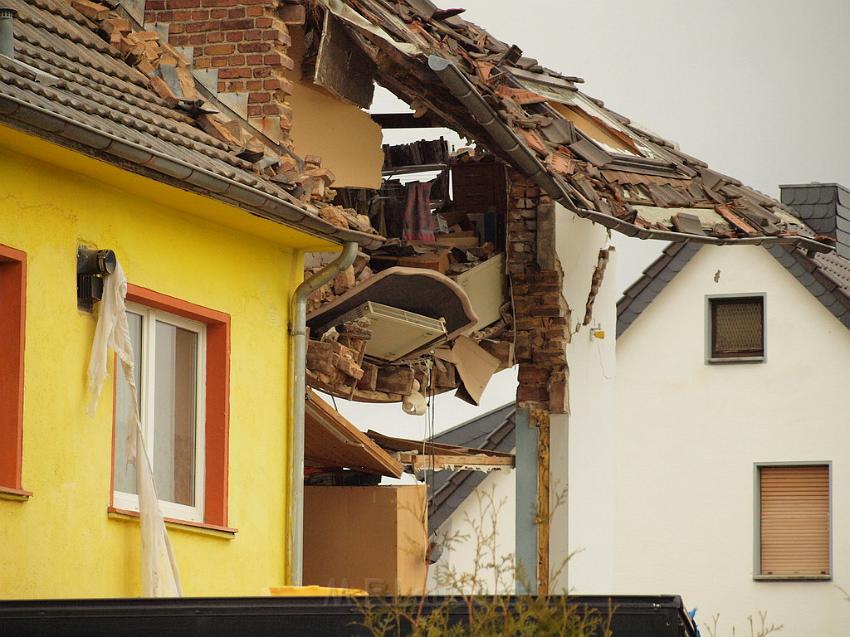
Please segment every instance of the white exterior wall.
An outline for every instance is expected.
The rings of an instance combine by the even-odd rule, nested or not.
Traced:
[[[564,297],[571,312],[572,339],[567,348],[570,415],[552,415],[550,424],[551,436],[550,483],[553,498],[559,494],[568,496],[569,506],[555,508],[550,531],[550,570],[553,574],[552,592],[573,591],[576,581],[600,583],[610,579],[613,565],[610,553],[599,549],[612,541],[604,538],[612,533],[614,521],[614,501],[612,459],[608,453],[585,453],[585,438],[612,430],[614,418],[614,395],[616,316],[616,253],[612,250],[603,281],[593,308],[593,319],[587,327],[582,325],[594,270],[597,264],[600,250],[611,245],[607,228],[580,218],[560,206],[556,212],[556,250],[564,275]],[[593,338],[590,331],[597,326],[606,333],[603,339]],[[581,520],[596,521],[589,538]],[[580,550],[571,558],[567,569],[561,568],[569,553]]]
[[[704,623],[718,612],[726,635],[734,624],[743,634],[747,616],[766,610],[770,620],[785,625],[783,636],[844,637],[850,633],[850,603],[838,587],[850,590],[850,416],[847,399],[850,382],[850,333],[764,249],[757,247],[704,247],[622,335],[617,348],[616,426],[594,428],[572,439],[574,470],[573,495],[576,506],[595,496],[595,484],[583,480],[579,457],[601,458],[610,453],[610,479],[616,482],[616,521],[573,513],[573,537],[587,547],[587,555],[613,557],[613,578],[594,577],[593,569],[576,568],[571,583],[577,592],[633,594],[673,593],[682,595],[687,606],[700,608],[696,619]],[[758,582],[753,580],[754,462],[832,461],[833,582]],[[705,295],[766,293],[766,363],[705,365]]]
[[[614,392],[616,315],[616,254],[612,251],[603,281],[594,305],[592,322],[586,327],[582,326],[593,273],[598,262],[599,250],[610,246],[609,234],[605,228],[582,219],[558,205],[556,212],[556,249],[564,274],[564,297],[571,312],[572,341],[567,348],[571,415],[552,415],[550,422],[551,465],[550,477],[553,505],[558,493],[566,494],[570,479],[581,487],[570,492],[569,522],[566,505],[554,508],[550,533],[550,563],[553,576],[553,593],[573,589],[573,577],[585,582],[610,582],[613,557],[602,549],[614,541],[609,537],[603,544],[592,540],[606,534],[612,537],[614,520],[613,459],[606,453],[588,455],[581,452],[586,436],[612,430],[614,418]],[[497,472],[488,476],[476,492],[480,495],[494,489],[497,501],[507,497],[508,503],[499,514],[498,533],[500,550],[513,555],[515,543],[515,472]],[[480,515],[479,498],[473,493],[439,530],[440,535],[457,531],[469,533],[467,518],[477,520]],[[468,542],[445,554],[433,569],[452,568],[459,573],[470,572],[473,566],[474,544]],[[569,562],[569,573],[559,567],[576,547],[584,549]],[[595,520],[604,528],[576,525],[574,518]],[[605,339],[591,339],[590,332],[596,325],[605,332]],[[432,572],[430,591],[444,592],[434,586],[435,580]],[[513,582],[498,592],[513,592]],[[572,453],[569,466],[566,461],[568,453]],[[485,592],[497,592],[494,587]]]
[[[491,472],[473,493],[452,514],[437,531],[438,538],[455,537],[461,540],[450,543],[437,563],[429,569],[428,594],[458,594],[457,588],[442,586],[446,581],[457,582],[466,575],[477,573],[475,578],[483,582],[484,590],[472,591],[471,582],[466,581],[460,587],[463,593],[470,594],[476,593],[487,594],[499,593],[508,594],[514,591],[513,569],[504,560],[513,558],[515,544],[514,521],[516,508],[515,489],[515,471],[502,469]],[[495,545],[491,542],[494,518],[496,522]],[[476,573],[476,560],[479,568]],[[493,563],[501,566],[492,567]]]

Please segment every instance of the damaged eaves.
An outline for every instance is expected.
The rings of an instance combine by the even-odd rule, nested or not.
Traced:
[[[486,31],[456,16],[446,21],[433,18],[436,8],[430,2],[392,3],[368,0],[354,4],[324,0],[320,4],[343,18],[365,51],[376,62],[377,81],[410,103],[416,102],[430,107],[431,115],[534,176],[551,197],[583,216],[634,237],[681,240],[695,236],[678,230],[672,217],[648,227],[635,223],[636,212],[622,191],[602,174],[601,167],[643,175],[668,176],[682,183],[658,189],[645,181],[635,185],[646,205],[701,207],[725,206],[758,230],[759,239],[792,244],[805,244],[814,250],[828,251],[806,228],[786,218],[774,224],[775,213],[782,209],[779,203],[711,170],[675,147],[579,92],[574,78],[562,76],[545,68],[489,35]],[[544,93],[573,94],[572,103],[595,122],[633,146],[636,156],[607,153],[589,134],[577,129],[578,140],[568,145],[569,133],[552,142],[544,132],[558,122],[555,128],[574,127],[545,100],[527,98],[529,85]],[[700,242],[723,244],[749,236],[734,225],[719,234],[697,234]],[[383,34],[361,28],[351,13],[371,25],[379,25]],[[449,90],[429,72],[428,59],[437,76],[448,72]]]
[[[329,223],[320,216],[326,197],[315,197],[298,183],[315,179],[320,162],[301,163],[305,170],[293,181],[289,176],[282,180],[277,177],[299,163],[286,153],[279,155],[240,121],[228,119],[193,89],[195,80],[187,74],[186,63],[174,48],[159,41],[159,32],[135,30],[126,18],[103,4],[82,0],[68,4],[54,0],[8,0],[6,5],[19,12],[15,22],[16,60],[0,60],[0,111],[6,123],[147,176],[233,204],[259,216],[335,241],[357,241],[366,246],[378,247],[383,241],[373,230],[350,223]],[[57,78],[49,83],[36,81],[27,67]]]

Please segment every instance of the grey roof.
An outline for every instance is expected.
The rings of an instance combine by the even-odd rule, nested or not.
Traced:
[[[337,241],[356,241],[370,248],[383,244],[382,238],[337,227],[320,218],[316,208],[300,201],[271,179],[258,173],[250,163],[238,157],[231,146],[202,130],[192,114],[159,96],[151,87],[151,79],[125,61],[118,50],[97,34],[98,25],[67,3],[59,0],[3,0],[3,5],[18,12],[14,20],[15,60],[0,55],[0,123],[17,128],[148,177],[225,201],[264,218]]]
[[[434,441],[440,443],[506,452],[510,452],[515,446],[515,419],[516,407],[515,403],[511,403],[461,424],[434,437]],[[488,476],[485,472],[471,470],[435,472],[431,474],[429,501],[429,532],[433,533],[443,524],[456,509],[483,481]]]
[[[762,246],[833,314],[850,329],[850,261],[833,253],[809,255],[806,251],[787,246]],[[701,247],[690,244],[670,244],[633,285],[626,290],[617,305],[617,336],[619,337],[689,261]]]
[[[619,337],[675,276],[693,257],[701,246],[690,243],[671,243],[663,251],[661,255],[645,270],[640,278],[626,290],[617,304],[617,336]]]
[[[828,235],[836,239],[836,252],[845,255],[850,254],[850,203],[850,190],[840,184],[832,183],[809,183],[811,184],[780,185],[782,203],[790,207],[811,228],[820,235]]]

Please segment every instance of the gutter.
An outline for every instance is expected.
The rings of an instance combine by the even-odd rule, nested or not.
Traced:
[[[302,585],[303,575],[303,536],[304,457],[306,394],[307,308],[308,297],[315,291],[353,263],[358,253],[358,243],[350,241],[345,243],[342,253],[331,263],[298,286],[293,296],[290,333],[293,339],[294,364],[293,377],[292,418],[293,427],[291,460],[289,525],[290,529],[290,584],[296,586]]]
[[[318,237],[336,242],[356,242],[371,250],[382,246],[385,240],[380,236],[339,228],[310,213],[298,205],[250,185],[240,183],[237,178],[226,177],[163,152],[121,138],[92,126],[7,95],[0,95],[0,123],[8,116],[27,125],[23,132],[37,132],[50,141],[57,141],[51,135],[62,137],[73,148],[79,145],[90,149],[94,157],[102,160],[98,153],[108,153],[118,160],[118,165],[125,168],[131,164],[159,173],[187,186],[192,186],[205,194],[239,207],[256,215]]]
[[[530,177],[558,203],[580,216],[626,235],[643,239],[655,239],[678,242],[684,241],[717,245],[749,245],[780,244],[793,245],[819,252],[832,252],[832,247],[810,238],[798,236],[770,236],[733,239],[694,235],[672,231],[649,230],[601,212],[577,207],[572,202],[562,184],[552,176],[542,163],[520,139],[513,130],[504,123],[467,78],[452,62],[435,55],[429,55],[427,64],[453,95],[468,109],[475,119],[513,161],[517,167]]]

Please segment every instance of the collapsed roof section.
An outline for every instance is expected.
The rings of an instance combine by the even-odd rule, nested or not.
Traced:
[[[4,7],[16,12],[13,30],[15,41],[9,55],[0,55],[0,122],[39,136],[157,180],[224,201],[262,217],[335,242],[354,241],[374,249],[384,242],[367,223],[359,225],[355,214],[329,205],[325,190],[333,178],[320,168],[320,160],[304,161],[239,118],[226,115],[226,107],[207,94],[192,75],[182,54],[163,40],[157,31],[146,31],[126,14],[91,0],[4,0]],[[329,221],[328,211],[343,222]]]
[[[489,150],[534,179],[549,196],[577,214],[630,236],[707,243],[782,243],[800,245],[816,251],[829,251],[829,238],[816,236],[775,200],[709,168],[707,164],[682,152],[673,144],[609,109],[577,88],[583,80],[552,71],[477,26],[460,18],[457,10],[441,10],[428,0],[317,0],[329,12],[367,56],[371,68],[348,73],[344,82],[334,83],[336,93],[356,103],[357,85],[373,73],[377,81],[407,102],[421,121],[435,120],[487,146]]]

